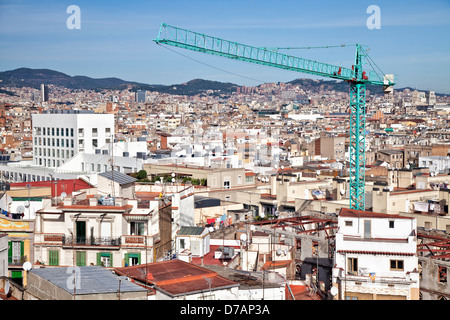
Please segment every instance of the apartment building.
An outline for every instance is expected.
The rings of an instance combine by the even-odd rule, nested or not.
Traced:
[[[389,168],[395,168],[399,169],[404,167],[404,162],[403,151],[399,150],[391,149],[381,149],[383,150],[378,150],[376,153],[376,160],[381,162],[385,162],[389,164]]]
[[[217,189],[228,189],[238,187],[243,187],[254,186],[255,182],[252,176],[246,175],[246,170],[243,168],[211,168],[195,166],[191,166],[161,165],[149,163],[144,163],[143,167],[147,172],[149,176],[155,177],[158,176],[169,176],[173,174],[175,178],[182,178],[184,177],[201,180],[205,181],[207,186],[212,190]]]
[[[356,300],[419,300],[419,271],[418,267],[416,222],[414,218],[343,208],[338,217],[338,231],[336,235],[335,260],[335,265],[332,272],[333,294],[335,299]]]
[[[84,194],[77,197],[66,197],[61,205],[41,210],[36,213],[36,227],[34,249],[34,255],[38,264],[53,266],[80,266],[99,265],[107,267],[118,267],[134,265],[154,261],[163,257],[166,251],[171,250],[171,203],[161,199],[156,199],[141,204],[136,200],[130,200],[122,198],[115,198],[113,203],[111,198],[102,196],[94,197],[88,197]]]
[[[7,237],[2,239],[7,239],[7,267],[1,265],[0,269],[7,270],[8,276],[14,281],[20,285],[26,285],[26,274],[23,269],[23,263],[27,261],[32,262],[34,258],[33,248],[34,236],[34,231],[35,221],[32,219],[15,219],[1,215],[0,220],[0,236],[7,235]]]

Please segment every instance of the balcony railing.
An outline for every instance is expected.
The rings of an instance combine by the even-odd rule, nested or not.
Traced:
[[[80,237],[64,236],[62,240],[62,244],[66,246],[70,246],[75,245],[80,246],[120,246],[121,244],[121,238],[119,237],[115,238],[109,237]]]

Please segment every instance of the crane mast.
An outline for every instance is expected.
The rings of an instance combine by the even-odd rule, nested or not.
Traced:
[[[365,210],[365,139],[366,131],[365,127],[366,109],[366,84],[382,85],[385,92],[390,92],[394,84],[394,76],[383,74],[367,54],[367,50],[362,45],[356,44],[356,52],[355,63],[351,68],[347,68],[285,54],[269,48],[254,47],[188,30],[161,23],[158,36],[154,41],[158,44],[164,44],[190,50],[277,68],[346,81],[350,84],[350,144],[349,149],[350,153],[349,170],[350,198],[350,208],[358,210]],[[366,63],[371,64],[372,70],[364,70],[363,68]]]

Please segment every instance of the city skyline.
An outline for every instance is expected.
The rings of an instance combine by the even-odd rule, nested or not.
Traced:
[[[125,4],[115,1],[91,3],[87,1],[63,1],[56,3],[42,1],[37,4],[30,1],[1,1],[0,6],[0,33],[3,39],[0,49],[1,69],[5,71],[22,67],[54,69],[72,76],[83,75],[95,78],[116,77],[129,81],[167,85],[185,82],[197,78],[249,86],[272,82],[287,82],[299,78],[315,78],[304,74],[284,71],[192,52],[158,46],[152,40],[157,38],[160,22],[250,45],[271,47],[320,46],[360,43],[370,47],[371,56],[384,73],[398,74],[397,88],[410,87],[450,94],[450,81],[448,77],[450,67],[449,44],[443,36],[450,31],[450,5],[445,1],[435,1],[424,3],[417,1],[399,1],[394,4],[384,1],[374,3],[365,1],[354,4],[327,1],[316,4],[288,1],[277,2],[271,1],[184,2],[172,0],[169,4],[137,1]],[[293,55],[346,67],[353,63],[354,47],[342,48],[286,51]],[[365,11],[371,5],[379,6],[381,13],[381,29],[370,30],[365,23],[371,15]],[[80,29],[70,30],[66,24],[71,14],[66,11],[71,4],[80,7]]]

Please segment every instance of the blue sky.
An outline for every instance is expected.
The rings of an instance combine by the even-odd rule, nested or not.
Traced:
[[[235,83],[250,86],[266,82],[286,82],[298,78],[312,78],[309,75],[270,68],[170,47],[179,54],[157,45],[151,40],[156,39],[161,22],[214,36],[255,46],[270,47],[320,46],[358,43],[370,46],[370,55],[383,72],[398,74],[398,87],[408,86],[450,94],[450,0],[411,1],[330,1],[220,0],[148,1],[58,0],[53,1],[13,0],[0,0],[0,72],[21,67],[54,69],[71,75],[84,75],[96,78],[107,77],[118,77],[125,80],[156,84],[178,84],[197,78]],[[350,67],[354,59],[354,47],[345,48],[304,50],[291,50],[286,53],[323,62]],[[369,30],[365,23],[370,15],[366,11],[369,5],[378,5],[381,11],[381,30]],[[70,5],[78,5],[81,11],[81,30],[69,30],[65,24],[70,15],[66,11]]]

